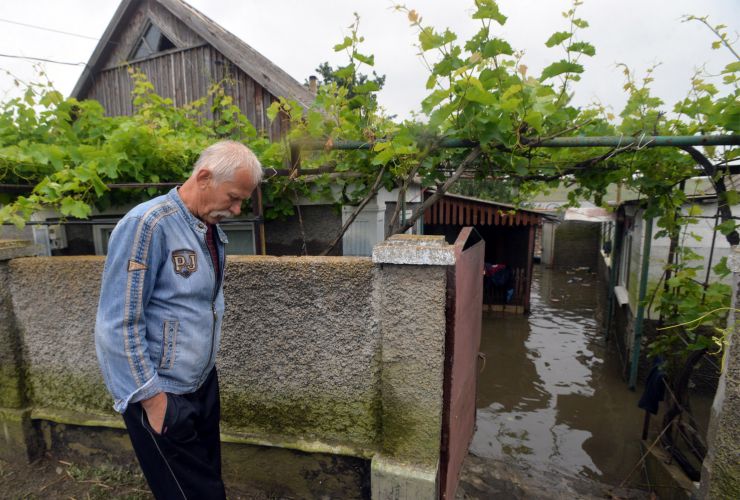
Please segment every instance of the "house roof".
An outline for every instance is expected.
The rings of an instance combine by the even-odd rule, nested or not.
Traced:
[[[165,8],[207,42],[220,52],[245,73],[274,96],[296,100],[303,108],[308,107],[315,97],[310,91],[291,76],[243,41],[191,6],[181,0],[152,0]],[[125,28],[127,19],[145,0],[123,0],[115,13],[72,92],[73,97],[82,97],[92,83],[94,74],[101,70],[107,52],[115,42],[112,38],[121,28]]]
[[[599,207],[571,207],[566,209],[564,216],[565,221],[599,222],[610,222],[615,220],[615,211],[609,210]]]
[[[442,198],[424,212],[424,224],[478,225],[515,226],[539,225],[546,214],[531,210],[525,209],[509,204],[486,200],[455,194],[445,193]],[[431,194],[436,191],[432,189],[426,192]]]

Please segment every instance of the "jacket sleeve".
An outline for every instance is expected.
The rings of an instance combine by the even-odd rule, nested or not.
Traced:
[[[156,367],[152,361],[146,337],[146,312],[148,303],[155,285],[158,270],[163,257],[161,228],[143,218],[128,217],[120,221],[111,235],[103,275],[95,331],[96,352],[106,385],[114,400],[114,410],[123,413],[129,404],[149,398],[162,391]]]

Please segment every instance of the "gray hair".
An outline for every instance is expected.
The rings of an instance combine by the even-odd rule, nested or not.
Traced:
[[[257,186],[260,182],[263,174],[261,164],[253,152],[243,144],[235,141],[225,140],[214,144],[205,149],[201,154],[195,164],[193,170],[193,174],[204,168],[210,171],[216,184],[232,179],[235,171],[240,168],[245,168],[249,169],[252,179]]]

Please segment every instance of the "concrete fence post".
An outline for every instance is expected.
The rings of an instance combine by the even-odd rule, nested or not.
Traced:
[[[733,273],[731,310],[728,320],[729,335],[724,361],[716,395],[712,407],[708,435],[708,452],[703,463],[699,496],[706,499],[740,498],[740,324],[738,312],[740,305],[740,247],[734,246],[731,251],[730,260],[730,267]]]
[[[29,461],[35,458],[41,450],[39,438],[31,423],[25,386],[22,344],[14,312],[10,283],[9,261],[14,258],[32,256],[37,253],[36,247],[28,242],[11,240],[0,240],[0,458],[11,460],[24,456]]]
[[[399,499],[404,498],[433,499],[439,497],[439,475],[443,404],[444,354],[446,327],[445,309],[448,266],[455,264],[454,247],[446,243],[443,236],[396,235],[374,247],[372,258],[377,267],[373,292],[381,341],[381,397],[382,403],[380,452],[373,457],[371,467],[372,499]]]

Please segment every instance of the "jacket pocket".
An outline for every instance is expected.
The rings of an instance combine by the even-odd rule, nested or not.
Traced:
[[[159,367],[162,369],[170,369],[174,366],[176,349],[177,336],[179,328],[179,321],[175,320],[165,320],[163,325],[162,346],[161,358]]]

